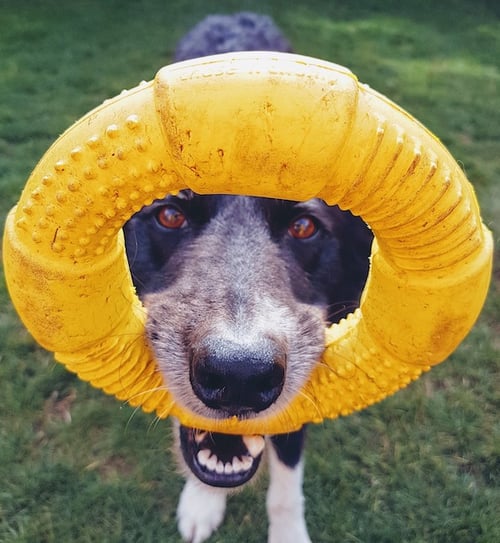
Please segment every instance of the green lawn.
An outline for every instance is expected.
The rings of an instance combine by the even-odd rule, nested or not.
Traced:
[[[31,169],[56,136],[91,107],[144,79],[151,79],[160,66],[169,63],[176,40],[205,14],[249,9],[271,14],[291,40],[297,52],[327,59],[351,68],[359,78],[405,107],[438,135],[450,149],[476,187],[485,220],[495,234],[498,262],[500,225],[500,5],[492,0],[396,1],[311,0],[295,3],[282,1],[120,0],[71,2],[24,0],[0,0],[0,212],[3,217],[16,200]],[[363,412],[310,428],[305,481],[308,523],[313,541],[330,543],[494,543],[500,541],[500,431],[498,422],[500,341],[500,271],[497,267],[486,309],[469,337],[449,360],[400,393]],[[135,411],[77,381],[32,341],[15,316],[2,280],[0,293],[0,542],[50,543],[179,542],[175,524],[176,499],[183,484],[170,454],[171,425]],[[230,502],[226,522],[211,542],[264,542],[266,537],[265,476]]]

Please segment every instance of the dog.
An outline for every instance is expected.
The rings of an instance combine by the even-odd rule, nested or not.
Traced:
[[[148,205],[130,219],[124,227],[126,249],[134,285],[147,310],[147,334],[160,369],[178,403],[197,414],[217,419],[231,416],[246,419],[279,412],[297,394],[323,353],[325,325],[339,320],[356,307],[368,273],[368,257],[373,236],[362,220],[318,199],[301,202],[243,196],[202,195],[186,190]],[[184,540],[193,543],[205,541],[222,522],[228,494],[254,478],[266,449],[271,476],[266,502],[269,520],[268,542],[310,543],[304,516],[304,501],[302,493],[304,428],[290,434],[267,436],[232,436],[176,425],[175,432],[181,465],[187,479],[177,509],[178,528]],[[247,13],[230,16],[210,16],[179,42],[175,60],[234,50],[263,49],[290,50],[290,45],[268,17]]]

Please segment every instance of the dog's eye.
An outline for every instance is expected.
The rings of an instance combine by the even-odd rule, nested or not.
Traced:
[[[171,229],[180,229],[186,225],[186,218],[182,211],[176,207],[171,205],[167,205],[160,208],[157,212],[156,217],[160,225],[166,228]]]
[[[288,231],[291,236],[296,239],[302,240],[311,238],[317,231],[318,229],[316,221],[310,216],[304,215],[293,220],[289,225]]]

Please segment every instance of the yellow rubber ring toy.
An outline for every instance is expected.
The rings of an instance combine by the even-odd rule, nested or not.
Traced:
[[[7,218],[4,239],[4,262],[8,287],[17,311],[36,340],[79,377],[124,401],[160,416],[176,415],[184,425],[219,432],[243,434],[292,432],[306,422],[316,422],[363,408],[398,390],[434,365],[444,360],[468,333],[483,305],[490,279],[493,244],[491,233],[482,223],[474,192],[462,171],[440,142],[410,115],[383,96],[360,83],[350,71],[338,65],[297,55],[273,53],[241,53],[202,58],[161,68],[154,80],[122,93],[84,116],[55,142],[33,171],[19,202]],[[360,215],[375,233],[369,276],[358,311],[326,331],[326,351],[299,395],[280,414],[247,420],[209,420],[187,411],[174,400],[157,367],[145,337],[145,311],[134,292],[124,250],[121,228],[134,212],[155,199],[188,187],[199,193],[228,193],[302,200],[317,197]]]

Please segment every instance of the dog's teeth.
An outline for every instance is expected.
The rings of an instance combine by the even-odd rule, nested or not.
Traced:
[[[247,448],[250,455],[256,458],[263,450],[265,446],[265,441],[263,437],[259,435],[254,435],[250,436],[243,436],[242,438],[244,443]]]
[[[203,449],[198,452],[197,457],[199,463],[203,466],[207,466],[208,461],[211,455],[211,451],[208,449]]]
[[[212,471],[216,471],[216,467],[218,464],[218,459],[216,455],[213,455],[207,460],[205,465],[208,470]]]
[[[197,459],[200,465],[205,467],[208,470],[220,474],[224,474],[228,475],[250,470],[253,467],[254,457],[248,454],[241,458],[234,456],[231,462],[223,463],[210,449],[200,449],[197,454]]]
[[[233,471],[234,473],[238,473],[244,470],[243,465],[241,461],[238,457],[234,457],[232,461],[232,465]]]
[[[207,432],[205,431],[196,431],[194,435],[194,439],[197,444],[199,444],[204,440],[207,435]]]
[[[247,471],[252,467],[253,463],[253,459],[251,456],[245,455],[241,460],[241,464],[244,471]]]

